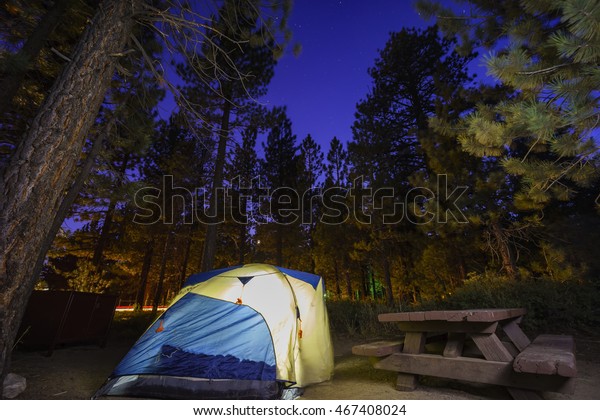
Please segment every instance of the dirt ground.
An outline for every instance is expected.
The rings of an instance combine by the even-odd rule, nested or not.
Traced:
[[[21,400],[72,399],[89,399],[102,384],[133,343],[122,339],[109,339],[106,348],[90,345],[64,347],[56,350],[51,357],[46,357],[42,351],[17,351],[13,354],[11,371],[25,377],[27,381],[27,389],[16,398]],[[510,399],[508,394],[502,387],[468,384],[432,378],[422,378],[418,389],[412,392],[401,392],[394,389],[395,376],[393,372],[374,370],[370,358],[353,356],[350,350],[357,340],[344,339],[334,339],[335,359],[335,371],[333,380],[324,383],[307,387],[301,399],[322,400],[404,400],[417,399],[421,400],[498,399]],[[600,337],[576,337],[578,370],[579,374],[574,395],[546,394],[544,398],[553,399],[600,400]]]

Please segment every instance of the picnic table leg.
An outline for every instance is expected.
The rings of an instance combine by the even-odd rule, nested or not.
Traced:
[[[519,352],[523,351],[531,342],[525,333],[521,329],[518,324],[520,323],[521,318],[517,318],[519,319],[514,319],[501,326],[505,333],[515,346]]]
[[[443,356],[452,358],[461,356],[463,351],[464,343],[466,335],[465,333],[449,333],[447,342],[443,352]]]
[[[403,353],[416,354],[423,353],[426,341],[426,333],[422,332],[407,332],[404,341]],[[411,391],[415,389],[418,381],[418,375],[411,374],[399,373],[397,378],[396,389],[400,391]]]
[[[514,358],[501,342],[495,334],[472,334],[471,336],[479,349],[480,349],[487,361],[488,360],[511,362]],[[540,395],[536,391],[517,388],[507,387],[508,391],[514,399],[540,399]]]

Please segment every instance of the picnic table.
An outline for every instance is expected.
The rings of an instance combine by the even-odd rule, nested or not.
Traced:
[[[576,373],[574,343],[573,337],[562,335],[541,335],[532,342],[519,326],[526,311],[521,308],[506,309],[485,309],[389,313],[379,314],[379,322],[395,322],[404,334],[404,339],[394,342],[380,342],[357,346],[352,350],[355,354],[380,357],[374,368],[398,372],[396,388],[404,391],[416,389],[418,375],[433,376],[457,380],[505,386],[514,398],[539,398],[541,390],[572,394]],[[439,354],[424,351],[428,336],[442,342],[443,351]],[[474,344],[475,351],[465,351],[465,343]]]

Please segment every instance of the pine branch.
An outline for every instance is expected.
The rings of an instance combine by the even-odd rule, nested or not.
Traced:
[[[521,71],[515,72],[515,74],[528,76],[535,75],[543,75],[552,73],[561,68],[571,65],[571,63],[563,63],[554,66],[543,69],[531,71]]]

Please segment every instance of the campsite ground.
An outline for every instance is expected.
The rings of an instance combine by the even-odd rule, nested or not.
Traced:
[[[17,399],[35,400],[50,399],[89,399],[102,384],[115,366],[133,344],[131,340],[120,337],[111,337],[106,347],[102,348],[93,345],[64,347],[56,350],[51,357],[45,357],[43,352],[38,351],[34,352],[16,351],[13,356],[11,371],[27,378],[27,388]],[[335,374],[333,380],[320,384],[308,387],[302,399],[353,400],[461,399],[505,399],[510,397],[501,387],[468,385],[425,377],[415,392],[399,392],[394,389],[394,373],[374,370],[368,358],[353,356],[350,350],[357,340],[345,338],[337,338],[334,343],[335,353]],[[579,376],[577,382],[575,394],[570,396],[555,394],[546,395],[546,399],[600,399],[600,337],[576,337]]]

